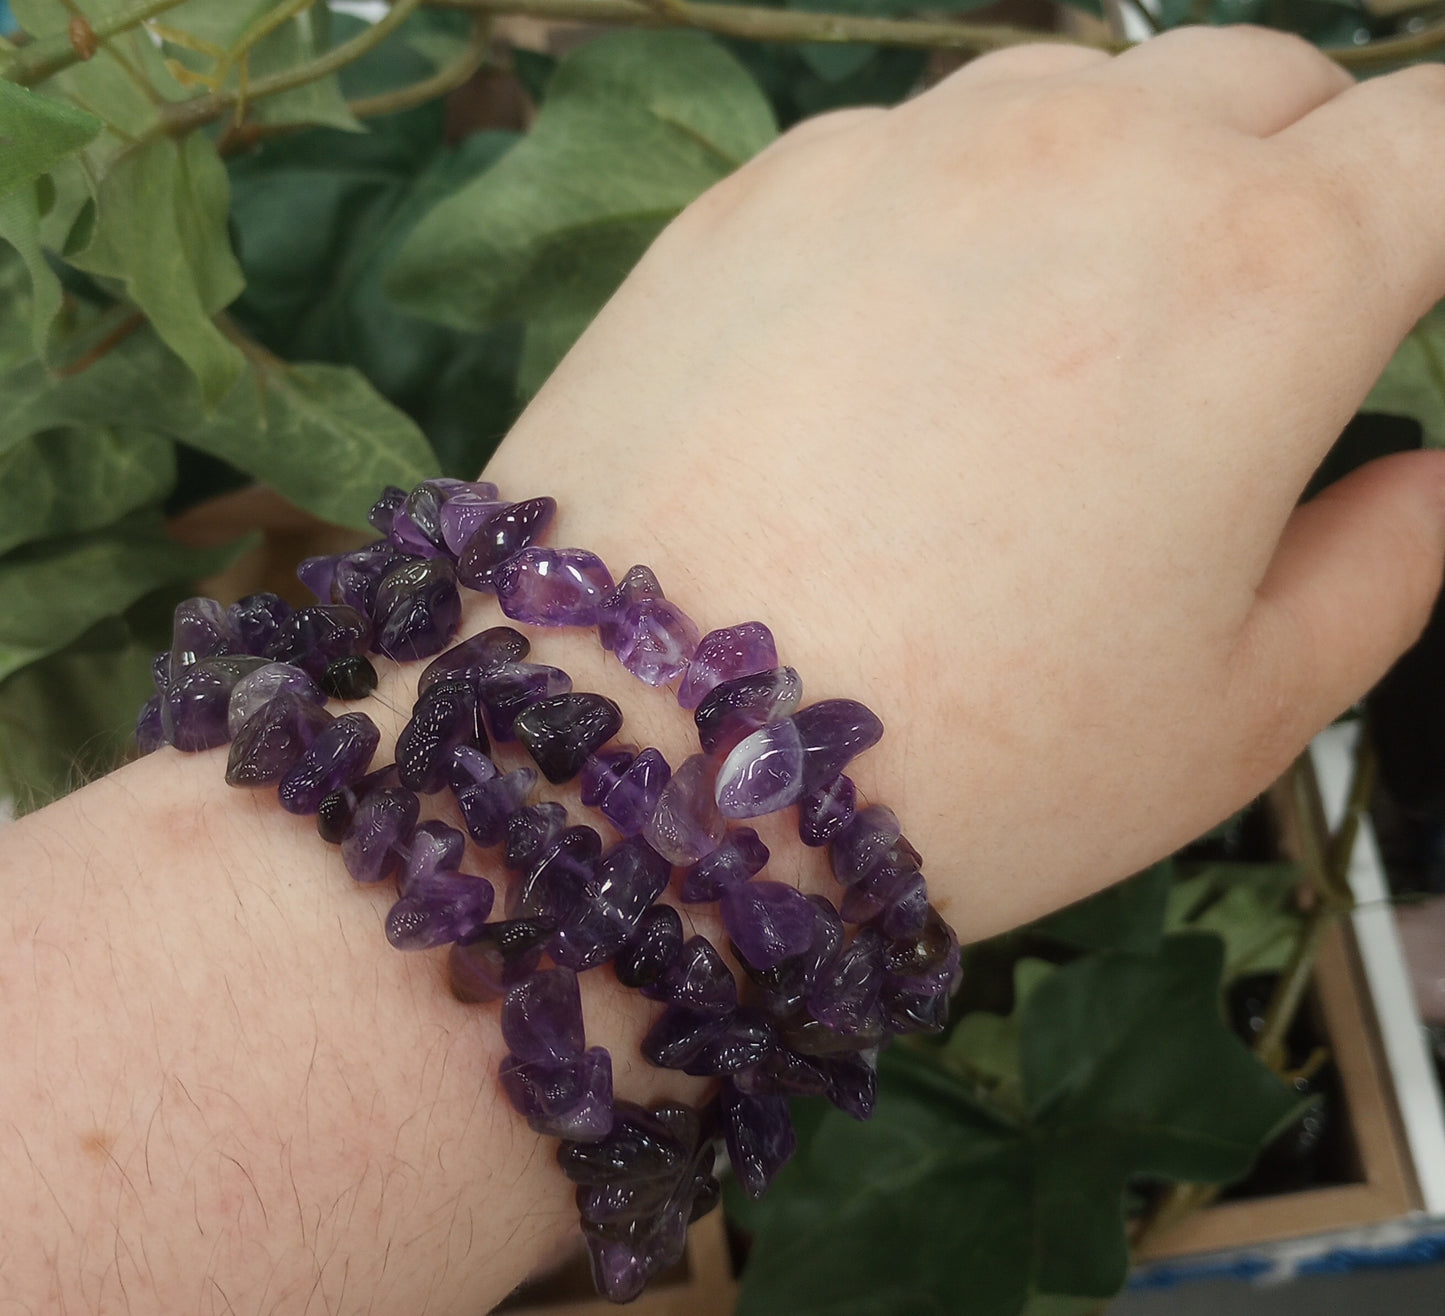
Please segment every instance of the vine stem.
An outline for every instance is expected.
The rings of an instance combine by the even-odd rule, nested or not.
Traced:
[[[317,58],[250,82],[245,94],[248,103],[290,91],[329,75],[358,59],[381,43],[421,5],[422,0],[397,0],[385,16],[352,38]],[[170,105],[163,110],[158,124],[147,136],[169,135],[178,136],[220,118],[235,106],[240,98],[240,89],[221,89],[214,92]]]
[[[88,57],[74,45],[68,31],[41,38],[19,48],[4,70],[4,78],[23,86],[32,86],[45,80]],[[140,0],[102,19],[90,20],[90,29],[98,44],[143,24],[150,19],[178,6],[186,0]]]

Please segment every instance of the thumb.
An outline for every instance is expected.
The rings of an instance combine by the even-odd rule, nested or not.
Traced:
[[[1440,589],[1445,560],[1445,452],[1416,451],[1374,460],[1293,511],[1256,596],[1238,654],[1244,667],[1236,673],[1245,696],[1241,708],[1257,731],[1266,727],[1273,744],[1268,754],[1281,768],[1314,734],[1367,692],[1422,632]]]

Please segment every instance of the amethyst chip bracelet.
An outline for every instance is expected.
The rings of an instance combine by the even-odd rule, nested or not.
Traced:
[[[502,1090],[536,1132],[561,1139],[557,1162],[573,1183],[598,1290],[623,1302],[683,1255],[687,1225],[718,1203],[714,1158],[721,1139],[742,1189],[758,1198],[796,1147],[786,1098],[820,1094],[859,1120],[874,1108],[877,1049],[895,1034],[941,1030],[960,963],[959,941],[929,902],[920,860],[890,809],[861,805],[845,767],[883,735],[880,720],[858,702],[831,699],[804,706],[798,672],[780,664],[771,632],[757,621],[702,634],[641,565],[616,580],[592,553],[539,545],[557,509],[550,497],[507,503],[489,483],[431,479],[410,492],[388,488],[368,514],[383,538],[351,553],[307,559],[297,571],[318,602],[296,609],[268,593],[229,606],[194,598],[177,607],[172,648],[154,663],[156,693],[137,719],[140,749],[230,747],[226,780],[237,786],[274,785],[286,810],[310,815],[359,883],[397,882],[386,935],[401,950],[448,945],[451,989],[462,1002],[502,1001]],[[574,690],[566,672],[529,660],[530,640],[504,624],[452,645],[461,621],[461,588],[495,595],[504,616],[527,627],[595,626],[605,649],[645,685],[672,687],[696,724],[700,750],[673,769],[658,750],[617,744],[623,714],[610,698]],[[614,1098],[608,1051],[585,1044],[578,974],[611,963],[618,981],[662,1005],[640,1048],[653,1064],[719,1080],[717,1096],[699,1111],[671,1103],[645,1108]],[[430,659],[390,764],[372,769],[381,733],[365,712],[329,713],[327,699],[356,702],[378,686],[370,652],[399,661]],[[841,903],[766,878],[769,849],[747,821],[795,805],[801,842],[827,850]],[[740,979],[708,937],[687,937],[667,889],[683,904],[717,903]],[[556,802],[532,799],[541,775],[554,785],[578,780],[583,808],[598,810],[619,840],[610,846]],[[492,882],[461,870],[468,843],[502,848],[507,887],[499,919]],[[444,795],[466,829],[422,817],[425,799]]]

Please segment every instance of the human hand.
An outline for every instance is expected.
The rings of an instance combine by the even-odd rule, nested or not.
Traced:
[[[896,804],[943,907],[966,938],[989,934],[1079,897],[1183,844],[1259,792],[1321,727],[1364,692],[1423,626],[1445,558],[1445,456],[1415,452],[1374,463],[1296,511],[1305,482],[1413,322],[1445,291],[1445,180],[1432,146],[1445,106],[1445,71],[1426,65],[1360,86],[1308,45],[1276,33],[1237,28],[1175,31],[1119,57],[1052,45],[989,55],[897,110],[844,112],[804,124],[694,204],[659,240],[523,417],[487,472],[514,493],[555,492],[564,510],[553,539],[595,548],[616,570],[643,559],[702,628],[766,618],[814,697],[850,694],[871,704],[890,730],[854,773],[871,797]]]

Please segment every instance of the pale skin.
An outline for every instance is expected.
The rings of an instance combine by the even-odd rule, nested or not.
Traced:
[[[966,940],[989,935],[1091,892],[1166,853],[1252,798],[1327,721],[1368,689],[1423,626],[1445,562],[1445,455],[1418,452],[1374,463],[1301,510],[1298,493],[1404,334],[1445,291],[1445,69],[1430,65],[1358,86],[1308,47],[1276,34],[1181,31],[1115,59],[1068,47],[1024,47],[982,59],[900,110],[849,112],[804,125],[703,198],[662,237],[516,427],[487,472],[509,495],[559,498],[553,542],[592,547],[618,571],[642,560],[703,628],[763,618],[813,698],[850,694],[877,710],[889,731],[855,773],[867,797],[894,805],[923,857],[934,898]],[[574,1226],[568,1190],[550,1155],[498,1096],[496,1009],[462,1007],[446,995],[439,955],[399,955],[381,940],[386,895],[356,889],[309,823],[222,783],[223,759],[161,751],[5,831],[0,908],[0,1316],[24,1312],[481,1312],[565,1246]],[[691,749],[687,716],[605,660],[592,637],[541,635],[536,655],[623,704],[627,737],[679,760]],[[650,1072],[635,1047],[653,1011],[599,969],[585,978],[589,1039],[612,1048],[621,1096],[700,1095],[692,1081]],[[827,891],[827,878],[778,823],[771,875]],[[387,674],[377,716],[393,734],[415,670]],[[478,600],[466,625],[492,624],[496,605]],[[500,877],[491,857],[472,854],[472,870]]]

